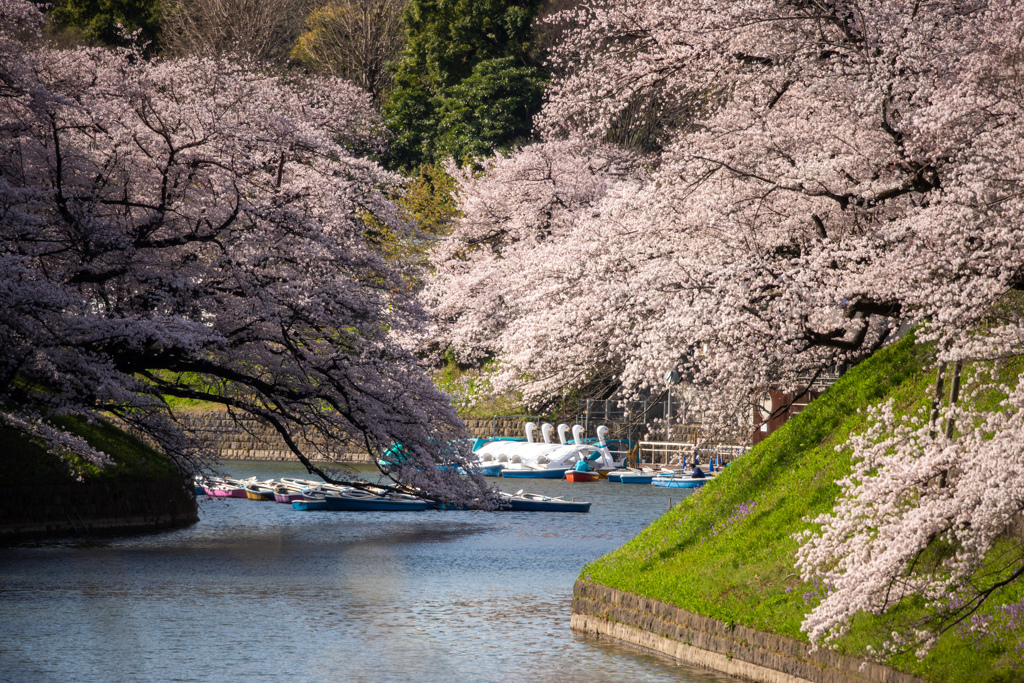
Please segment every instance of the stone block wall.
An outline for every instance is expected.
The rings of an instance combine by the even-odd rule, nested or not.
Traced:
[[[26,495],[15,495],[12,491],[0,497],[0,543],[24,539],[57,536],[82,536],[150,531],[187,526],[198,521],[198,510],[192,488],[179,478],[146,481],[78,482],[33,485]]]
[[[486,438],[492,436],[525,437],[525,430],[526,420],[492,419],[465,419],[465,424],[470,436],[477,438]],[[536,438],[540,439],[539,430],[536,434]]]
[[[257,460],[261,461],[294,460],[294,456],[280,435],[270,426],[252,418],[234,418],[224,412],[212,411],[185,416],[182,420],[186,428],[196,436],[211,445],[220,460]],[[368,454],[349,442],[341,441],[324,449],[329,456],[320,455],[316,450],[305,448],[311,445],[324,446],[323,442],[312,443],[299,439],[298,443],[314,460],[337,462],[372,462]]]
[[[770,683],[925,683],[922,679],[865,660],[820,650],[812,653],[808,644],[789,637],[768,633],[702,616],[665,603],[584,581],[577,581],[574,587],[571,627],[574,631],[588,635],[610,638],[671,656],[677,659],[749,680]]]

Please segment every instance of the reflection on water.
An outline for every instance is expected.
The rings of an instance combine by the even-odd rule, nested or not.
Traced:
[[[354,513],[299,513],[284,505],[229,499],[203,501],[200,522],[192,528],[143,537],[50,542],[0,550],[0,679],[18,681],[213,681],[239,678],[374,681],[726,681],[735,680],[611,643],[572,635],[569,629],[572,586],[582,566],[632,537],[668,506],[669,494],[653,487],[602,483],[584,484],[537,480],[529,482],[529,491],[593,500],[590,514],[447,512]],[[228,468],[232,474],[265,477],[301,474],[295,466],[277,463],[237,463]]]

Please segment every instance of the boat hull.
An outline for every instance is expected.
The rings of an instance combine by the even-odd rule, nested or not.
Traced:
[[[274,500],[279,503],[290,504],[296,501],[304,500],[304,497],[302,493],[274,493]]]
[[[567,481],[575,483],[580,482],[590,482],[597,481],[602,477],[596,472],[591,472],[570,470],[564,474]]]
[[[325,511],[329,509],[325,501],[321,500],[316,500],[306,499],[292,501],[292,505],[293,509],[301,511]]]
[[[547,479],[560,479],[564,477],[568,470],[564,469],[502,469],[501,476],[507,478],[524,478]]]
[[[489,466],[481,467],[480,471],[483,476],[496,477],[501,476],[501,473],[504,468],[504,464],[498,464]]]
[[[353,498],[342,496],[328,496],[323,499],[327,505],[326,509],[334,511],[420,511],[429,509],[429,503],[423,500],[411,499],[367,498]]]
[[[660,479],[656,477],[651,483],[656,486],[668,488],[699,488],[707,483],[712,479],[708,478],[692,479],[694,478],[662,478]]]
[[[531,500],[514,498],[504,500],[511,505],[510,510],[515,511],[560,512],[589,512],[592,503],[582,501],[578,502],[572,501],[549,500],[545,501],[539,500]]]
[[[654,474],[622,474],[619,478],[619,482],[625,484],[651,484],[656,477]]]
[[[242,488],[232,489],[206,488],[206,494],[210,496],[224,498],[245,498],[247,497],[245,489]]]

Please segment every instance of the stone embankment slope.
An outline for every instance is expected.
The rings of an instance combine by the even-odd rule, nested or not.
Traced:
[[[743,679],[765,683],[926,683],[923,679],[857,658],[822,650],[811,652],[809,644],[790,637],[765,632],[699,615],[673,605],[579,580],[574,587],[571,627],[576,632],[627,643],[643,649],[658,652],[688,663],[726,673]]]
[[[867,407],[892,399],[895,412],[905,414],[929,408],[935,373],[930,368],[933,352],[908,336],[850,370],[819,399],[693,495],[679,503],[627,544],[583,568],[574,596],[573,625],[578,631],[612,637],[753,680],[839,683],[929,681],[948,683],[1006,683],[1024,680],[1014,666],[1021,663],[1014,644],[1024,642],[1024,625],[994,641],[952,630],[941,637],[933,650],[919,662],[911,651],[885,661],[888,668],[862,664],[870,646],[877,647],[891,631],[887,618],[861,614],[831,656],[812,654],[800,623],[821,597],[823,586],[802,582],[795,567],[796,535],[810,527],[806,520],[832,510],[840,490],[836,482],[850,471],[850,452],[840,446],[868,425]],[[1014,606],[1024,600],[1024,585],[1008,585],[991,606]],[[1020,362],[1007,365],[1006,372],[1017,372]]]
[[[47,537],[108,535],[156,531],[190,525],[198,521],[198,508],[191,483],[183,478],[165,456],[111,424],[99,421],[93,424],[66,418],[58,421],[65,428],[84,437],[95,447],[111,456],[115,463],[103,469],[79,462],[78,476],[72,473],[67,463],[47,452],[38,444],[9,429],[0,429],[0,471],[4,474],[0,499],[0,544]]]

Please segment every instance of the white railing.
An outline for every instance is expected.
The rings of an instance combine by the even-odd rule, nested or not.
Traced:
[[[642,441],[638,443],[640,464],[653,465],[680,465],[684,459],[690,459],[696,451],[702,463],[707,464],[710,460],[714,459],[723,464],[732,461],[746,452],[749,447],[732,444],[715,444],[697,448],[691,443]]]
[[[691,456],[694,451],[694,443],[641,441],[639,445],[639,456],[641,465],[648,464],[673,465],[681,463],[683,459]]]

